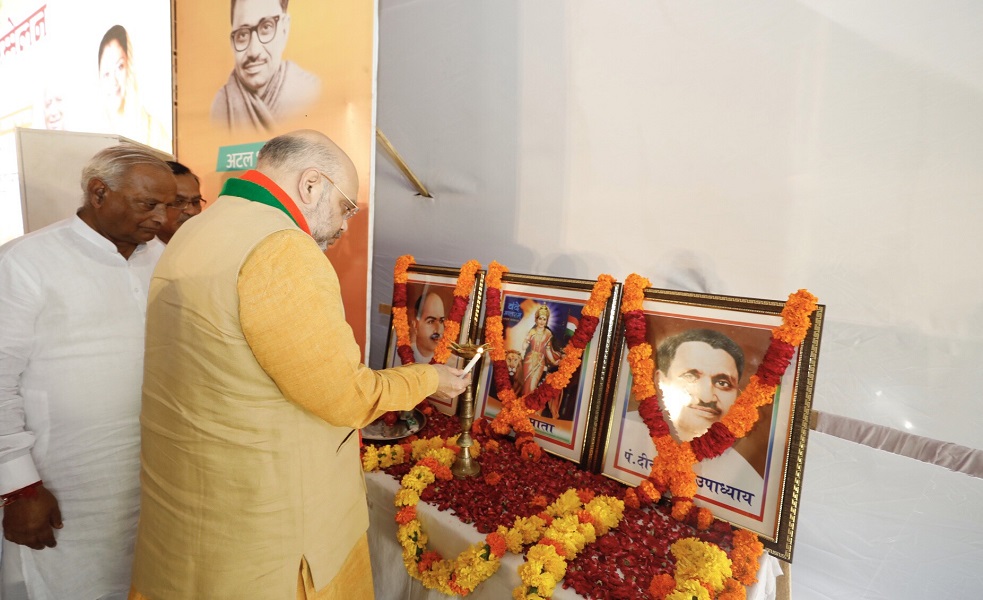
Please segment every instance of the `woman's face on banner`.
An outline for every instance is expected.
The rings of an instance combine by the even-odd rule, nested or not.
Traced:
[[[129,73],[127,54],[116,40],[111,40],[105,46],[99,63],[100,71],[100,82],[107,108],[119,112],[123,110]]]

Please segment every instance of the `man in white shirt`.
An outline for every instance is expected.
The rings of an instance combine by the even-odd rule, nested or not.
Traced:
[[[4,563],[20,563],[19,570],[3,564],[2,595],[10,593],[13,578],[23,577],[30,599],[124,599],[128,590],[139,501],[139,424],[145,319],[149,281],[163,247],[155,238],[166,218],[167,204],[175,202],[176,182],[166,163],[140,148],[124,144],[99,151],[82,171],[83,205],[74,216],[0,246],[0,495],[3,499]]]

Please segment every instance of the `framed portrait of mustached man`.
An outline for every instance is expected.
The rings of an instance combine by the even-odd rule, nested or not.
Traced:
[[[603,474],[634,487],[649,475],[658,454],[645,419],[664,419],[673,442],[696,448],[716,447],[713,456],[704,456],[693,467],[696,477],[695,505],[710,509],[715,517],[757,533],[769,552],[784,560],[791,561],[797,511],[824,310],[820,304],[812,314],[802,343],[786,352],[792,353],[784,373],[769,375],[777,383],[773,394],[759,395],[761,377],[773,364],[769,351],[773,330],[781,325],[785,302],[645,288],[641,312],[644,319],[644,340],[651,348],[655,403],[649,411],[643,410],[633,392],[633,375],[628,359],[627,336],[619,330],[618,348],[607,415],[600,470]],[[748,415],[749,432],[723,443],[707,432],[716,424],[714,432],[722,431],[721,425],[735,422],[738,415]],[[756,407],[751,402],[755,393],[767,403]]]
[[[580,366],[573,371],[568,384],[530,416],[537,442],[543,450],[586,467],[594,460],[603,393],[607,378],[621,284],[613,283],[611,294],[596,321],[588,320],[584,310],[590,299],[596,281],[510,273],[502,275],[501,301],[502,337],[508,374],[507,385],[516,398],[522,399],[548,383],[549,375],[565,367],[563,362],[578,329],[592,326],[595,330],[583,350]],[[476,417],[494,419],[502,409],[501,392],[496,381],[506,381],[495,377],[491,357],[483,360],[476,393]],[[481,342],[490,343],[484,326],[488,309],[486,288],[486,302],[481,315]]]
[[[434,352],[444,335],[448,320],[452,318],[455,300],[454,291],[461,271],[456,268],[412,264],[407,269],[406,298],[406,313],[409,336],[409,346],[412,352],[413,362],[428,364],[433,360]],[[461,344],[467,343],[475,335],[485,272],[477,270],[460,323],[460,332],[456,340],[447,340]],[[388,368],[404,364],[399,355],[395,316],[391,316],[384,366]],[[446,400],[432,397],[428,399],[432,406],[444,414],[453,415],[457,409],[457,398]],[[463,360],[451,354],[446,364],[458,368],[463,367]]]

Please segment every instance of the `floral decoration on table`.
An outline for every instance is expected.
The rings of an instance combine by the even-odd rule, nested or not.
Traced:
[[[398,538],[403,550],[403,557],[408,573],[429,588],[448,594],[467,595],[498,570],[501,558],[507,550],[522,555],[525,546],[532,545],[526,554],[527,561],[518,569],[522,584],[513,591],[515,599],[549,598],[566,573],[568,560],[573,558],[599,535],[604,535],[622,520],[624,501],[612,496],[598,496],[591,490],[569,488],[539,513],[526,517],[516,517],[511,527],[500,525],[481,542],[471,546],[453,559],[445,559],[435,551],[427,549],[428,538],[416,513],[416,506],[425,490],[437,480],[448,481],[454,479],[449,469],[456,455],[452,439],[434,437],[401,444],[368,449],[363,454],[363,468],[368,471],[402,464],[410,458],[418,461],[401,480],[401,488],[395,497]],[[486,474],[486,482],[501,482],[501,474]],[[493,441],[495,451],[502,447]]]
[[[709,510],[695,507],[693,499],[697,489],[696,477],[693,466],[699,461],[718,456],[749,432],[757,420],[759,407],[772,403],[778,385],[798,345],[802,343],[811,325],[810,316],[817,308],[817,298],[804,289],[790,295],[781,314],[782,324],[774,329],[769,346],[759,367],[726,415],[703,434],[689,442],[677,442],[670,434],[670,429],[659,404],[654,382],[653,349],[647,341],[647,323],[642,309],[645,288],[650,286],[648,279],[633,273],[625,281],[621,310],[624,319],[628,361],[632,375],[632,391],[639,402],[639,413],[646,425],[657,451],[649,476],[638,485],[635,494],[629,494],[628,502],[657,502],[667,491],[671,493],[674,517],[704,530],[714,519]]]
[[[759,369],[724,418],[692,442],[678,443],[671,437],[656,396],[651,345],[646,340],[646,323],[642,309],[647,280],[633,273],[626,281],[622,306],[633,390],[658,452],[650,474],[637,488],[628,488],[606,477],[582,471],[570,462],[542,453],[532,440],[528,417],[569,382],[611,291],[612,277],[600,277],[583,312],[596,320],[589,331],[577,330],[584,338],[568,347],[565,357],[576,356],[577,364],[553,373],[528,397],[502,397],[503,409],[495,421],[476,420],[472,430],[483,476],[457,481],[448,471],[456,453],[457,420],[436,413],[424,429],[430,439],[407,439],[403,444],[364,447],[363,468],[367,471],[381,469],[403,481],[396,497],[398,532],[407,571],[426,586],[448,594],[467,595],[496,572],[506,551],[525,555],[513,599],[550,598],[558,584],[588,598],[679,600],[745,600],[745,586],[755,582],[763,547],[755,534],[715,519],[709,511],[692,505],[696,487],[693,467],[697,462],[720,454],[751,429],[757,419],[757,408],[771,403],[778,384],[809,329],[817,299],[804,289],[790,295]],[[450,560],[427,548],[427,538],[415,511],[420,500],[453,513],[487,537]],[[492,346],[496,383],[506,371],[501,313],[501,277],[506,268],[492,262],[487,279],[486,339]],[[514,443],[500,436],[511,428],[518,434]]]
[[[453,294],[453,302],[449,313],[444,322],[444,332],[435,349],[431,364],[444,364],[450,356],[449,343],[456,342],[460,333],[462,321],[469,305],[470,293],[473,288],[476,273],[482,267],[477,260],[468,260],[460,269]],[[413,255],[403,255],[397,259],[394,269],[394,281],[392,305],[393,324],[396,335],[396,351],[403,365],[416,363],[411,345],[407,303],[408,299],[407,285],[409,267],[416,263]],[[381,417],[390,426],[395,423],[399,413],[395,411],[389,411]],[[429,416],[433,412],[425,401],[417,408]]]
[[[557,573],[560,565],[544,547],[533,540],[547,538],[544,514],[570,512],[559,509],[572,501],[569,490],[573,489],[582,505],[599,497],[618,498],[625,496],[626,486],[608,478],[578,469],[574,463],[546,454],[536,463],[524,462],[513,442],[490,437],[486,420],[476,423],[473,434],[480,447],[482,476],[464,480],[436,478],[420,491],[399,496],[399,502],[422,500],[442,510],[450,510],[462,521],[473,524],[486,540],[451,560],[425,549],[417,555],[422,528],[401,538],[409,572],[431,589],[449,588],[453,573],[465,568],[465,574],[453,579],[462,590],[479,576],[490,575],[498,538],[489,534],[500,533],[506,540],[506,551],[520,554],[524,547],[527,559],[519,574],[526,582],[520,598],[547,598],[548,572]],[[587,598],[662,599],[667,595],[653,596],[651,590],[660,591],[669,580],[713,582],[726,564],[731,570],[730,578],[745,584],[754,583],[763,547],[754,535],[716,519],[708,529],[700,531],[671,517],[668,501],[624,507],[621,522],[602,535],[595,527],[595,541],[584,546],[577,555],[563,558],[566,570],[559,584]],[[368,471],[380,469],[401,480],[427,452],[448,447],[451,458],[457,452],[453,437],[459,426],[456,419],[437,413],[430,419],[424,432],[429,437],[387,446],[366,446],[363,451],[363,467]],[[708,551],[692,552],[693,545],[672,548],[675,541],[691,538],[725,551],[730,561],[701,562]],[[721,575],[725,588],[699,598],[725,600],[744,599],[744,589]],[[419,474],[405,481],[402,490],[418,486]],[[676,567],[691,562],[704,564],[698,569]],[[606,500],[613,512],[621,504]],[[396,520],[407,520],[409,510]],[[519,547],[517,533],[525,540]],[[412,556],[420,556],[414,567]],[[399,505],[397,515],[407,506]],[[667,596],[673,600],[686,596]],[[460,591],[443,592],[464,595]]]
[[[489,266],[486,278],[486,298],[485,339],[491,346],[490,354],[493,364],[493,373],[499,400],[502,407],[491,423],[492,430],[499,435],[508,435],[513,429],[516,433],[515,443],[521,454],[526,460],[540,460],[542,452],[534,437],[534,429],[529,416],[543,409],[550,400],[555,400],[569,384],[572,376],[580,366],[584,350],[593,336],[599,322],[599,317],[610,297],[615,279],[609,275],[600,275],[583,310],[580,325],[563,350],[563,357],[560,361],[557,370],[548,374],[535,390],[519,398],[512,389],[507,366],[502,315],[502,275],[509,269],[494,260]]]

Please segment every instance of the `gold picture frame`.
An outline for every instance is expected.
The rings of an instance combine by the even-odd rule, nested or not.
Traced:
[[[778,301],[649,288],[644,292],[643,311],[656,368],[656,378],[689,377],[679,388],[701,385],[681,395],[673,395],[671,386],[659,392],[660,406],[677,441],[685,441],[693,432],[694,423],[704,427],[726,414],[728,394],[737,395],[757,369],[770,342],[772,329],[780,324],[784,301]],[[773,555],[790,562],[794,545],[795,528],[809,428],[809,421],[825,306],[819,305],[811,317],[812,324],[781,380],[773,403],[760,409],[759,420],[749,433],[719,456],[696,464],[698,490],[694,502],[711,510],[716,517],[755,532]],[[631,395],[631,374],[620,324],[604,421],[606,426],[595,468],[604,475],[634,486],[647,476],[657,452],[637,409],[637,400]],[[735,377],[712,378],[713,369],[680,363],[680,340],[697,341],[706,336],[729,339],[736,347],[722,342],[704,342],[705,346],[689,344],[688,348],[707,349],[718,346],[712,356],[723,357],[721,371],[744,364]],[[663,361],[670,365],[659,365],[659,346],[665,343]],[[711,399],[709,390],[719,391]]]

